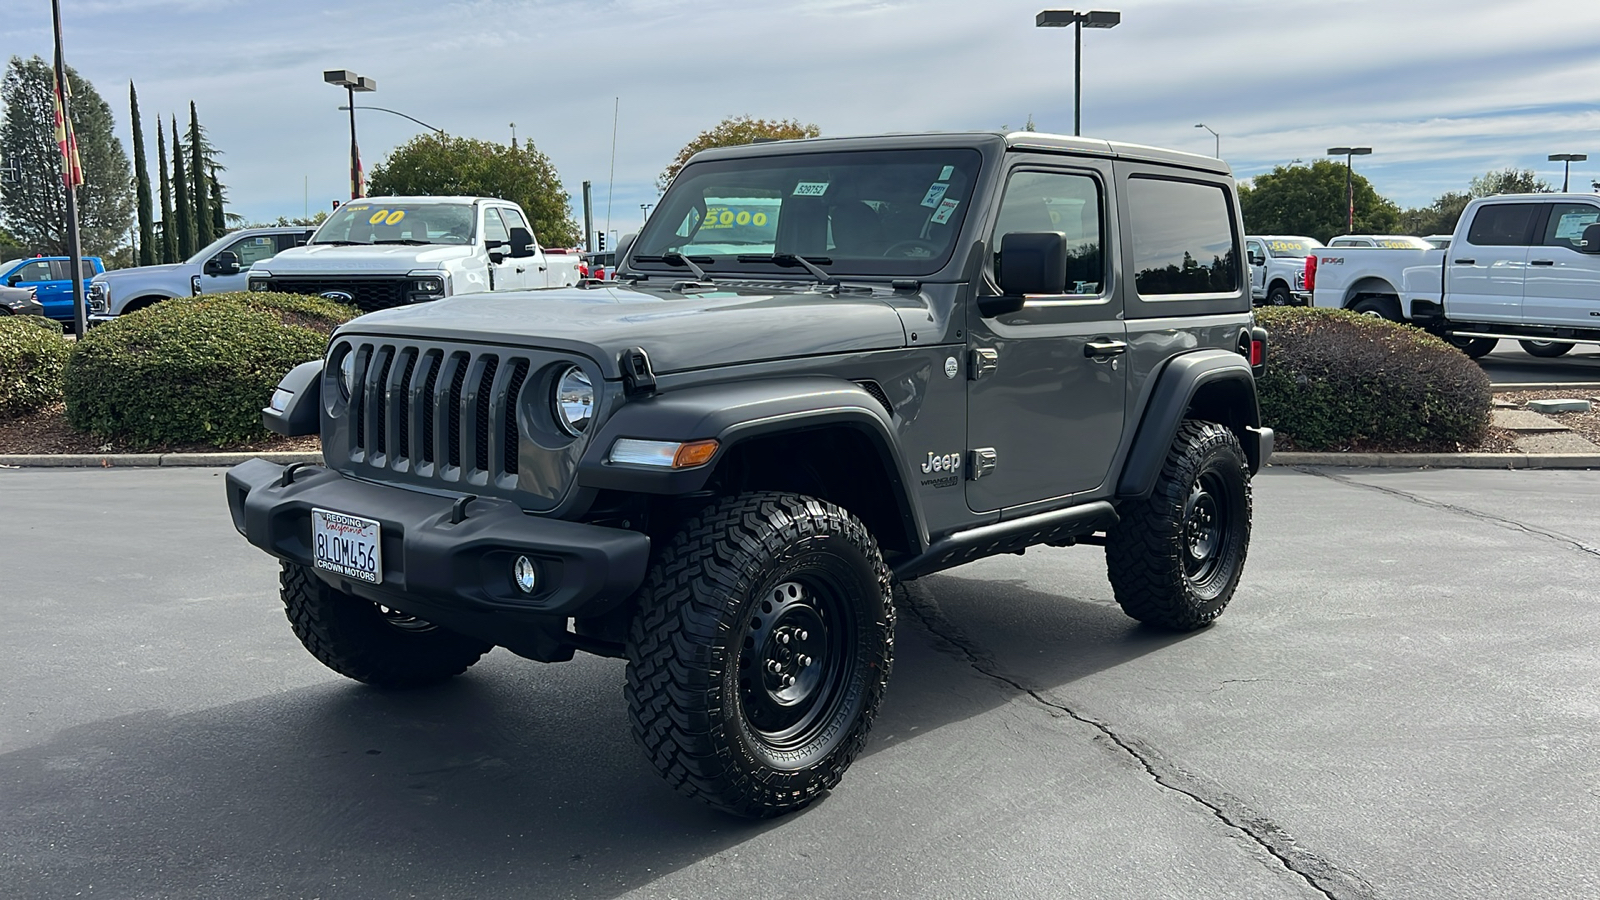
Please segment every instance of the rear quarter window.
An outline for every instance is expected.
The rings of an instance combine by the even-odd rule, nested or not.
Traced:
[[[1177,299],[1209,294],[1232,295],[1240,290],[1239,263],[1229,195],[1221,185],[1131,176],[1127,182],[1135,289],[1141,297],[1150,300]]]

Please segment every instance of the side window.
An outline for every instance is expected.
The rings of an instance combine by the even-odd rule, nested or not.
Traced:
[[[1132,177],[1127,182],[1132,238],[1132,259],[1136,291],[1145,298],[1179,295],[1236,293],[1241,285],[1229,196],[1221,185]]]
[[[1251,265],[1264,265],[1266,256],[1265,250],[1262,244],[1256,241],[1248,241],[1246,245],[1247,249],[1247,254]]]
[[[1586,204],[1559,203],[1553,205],[1542,242],[1546,246],[1555,246],[1578,250],[1586,247],[1584,235],[1588,228],[1600,221],[1600,208]]]
[[[1479,208],[1471,224],[1467,238],[1468,243],[1477,246],[1526,246],[1529,242],[1529,230],[1540,204],[1525,203],[1489,205]]]
[[[20,276],[19,281],[23,283],[39,282],[57,280],[54,276],[50,262],[45,260],[31,262],[19,268],[14,272],[12,277]],[[70,277],[66,268],[62,267],[62,278]]]
[[[500,208],[499,211],[507,229],[518,227],[526,229],[531,235],[533,232],[521,213],[516,210],[508,208]]]
[[[248,269],[253,263],[270,258],[276,254],[277,248],[273,236],[256,236],[241,239],[225,248],[238,256],[241,269]]]
[[[485,210],[484,235],[486,241],[493,241],[508,242],[510,238],[508,229],[500,214],[500,210],[491,207]]]
[[[309,239],[309,233],[303,233],[294,232],[277,234],[272,238],[276,241],[277,252],[281,252],[285,250],[306,244]]]
[[[1104,273],[1101,190],[1097,181],[1086,175],[1017,170],[1010,176],[992,237],[997,273],[1003,236],[1013,233],[1059,232],[1067,236],[1068,247],[1067,275],[1062,294],[1097,295],[1102,292]]]

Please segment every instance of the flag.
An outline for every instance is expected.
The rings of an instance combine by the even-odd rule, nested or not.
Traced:
[[[365,197],[364,180],[364,171],[356,144],[352,138],[351,199],[358,199]]]
[[[58,78],[55,82],[54,103],[54,120],[56,141],[62,157],[62,170],[65,185],[70,189],[82,185],[84,181],[78,148],[72,126],[65,113],[67,105],[66,101],[70,96],[70,86],[66,86],[64,96],[62,83]]]

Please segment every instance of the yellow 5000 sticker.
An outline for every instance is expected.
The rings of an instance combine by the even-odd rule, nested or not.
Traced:
[[[701,226],[702,230],[725,228],[750,225],[758,227],[767,226],[769,219],[767,213],[759,211],[753,212],[749,210],[736,210],[728,208],[708,207],[705,223]]]
[[[403,220],[405,216],[405,210],[392,210],[380,209],[369,218],[369,224],[375,225],[382,224],[387,224],[392,225],[397,224]]]

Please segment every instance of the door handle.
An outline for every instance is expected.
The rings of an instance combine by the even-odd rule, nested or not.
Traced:
[[[516,272],[520,274],[525,272],[526,271],[524,267],[517,267]]]
[[[1554,266],[1554,260],[1532,260],[1529,265],[1536,266]]]
[[[1087,358],[1100,359],[1109,358],[1126,353],[1128,346],[1125,342],[1110,340],[1094,340],[1086,342],[1084,349],[1084,354]]]
[[[1475,265],[1475,259],[1457,259],[1453,262],[1459,265]]]

